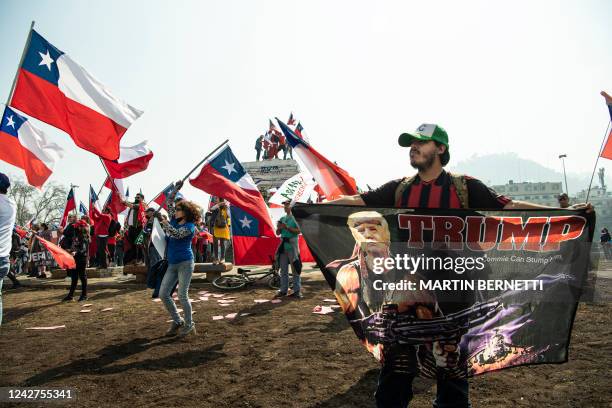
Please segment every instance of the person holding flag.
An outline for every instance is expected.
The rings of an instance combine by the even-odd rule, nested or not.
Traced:
[[[113,220],[111,209],[107,206],[103,209],[102,214],[94,205],[90,214],[94,224],[94,232],[96,240],[96,249],[97,247],[96,258],[97,268],[102,269],[106,269],[108,266],[106,253],[109,236],[109,229]]]
[[[125,200],[123,203],[129,209],[125,219],[125,228],[127,232],[126,236],[127,241],[124,240],[124,248],[125,252],[124,257],[124,264],[136,263],[144,260],[141,249],[136,245],[136,241],[143,228],[143,222],[145,210],[143,205],[144,199],[144,195],[141,193],[136,193],[133,204]]]
[[[167,202],[169,220],[163,218],[160,213],[156,213],[167,238],[167,256],[168,266],[163,278],[160,289],[160,296],[172,319],[172,323],[166,335],[184,337],[190,334],[197,334],[192,318],[192,309],[188,292],[194,268],[194,258],[191,243],[196,230],[196,225],[200,220],[201,209],[195,203],[185,200],[175,203],[173,198],[184,183],[179,180],[175,185],[174,191],[169,196]],[[178,280],[178,298],[183,308],[185,319],[181,319],[171,295]]]
[[[513,200],[508,197],[498,194],[479,180],[465,175],[452,174],[444,170],[450,159],[448,134],[445,129],[435,124],[422,124],[414,132],[401,134],[398,139],[399,146],[410,149],[407,156],[412,167],[417,170],[417,174],[388,182],[376,189],[359,194],[347,195],[325,203],[335,205],[406,208],[465,209],[540,209],[555,208],[526,202]],[[413,396],[412,383],[421,370],[416,358],[416,348],[411,345],[397,345],[401,348],[390,347],[381,351],[381,360],[382,364],[375,396],[377,408],[407,407]],[[437,389],[434,407],[470,408],[468,378],[451,378],[442,371],[437,371]],[[467,369],[458,365],[460,351],[458,340],[432,342],[437,369],[450,368]],[[355,270],[338,286],[340,293],[350,293],[352,287],[362,287],[360,274]],[[586,210],[587,213],[593,211],[592,204],[574,204],[568,208]],[[446,302],[445,308],[457,307],[458,302]],[[439,312],[447,312],[449,309],[440,309]]]
[[[74,230],[74,236],[72,240],[72,244],[69,251],[74,258],[75,264],[76,264],[74,269],[69,269],[68,272],[71,279],[71,284],[68,295],[62,301],[72,301],[79,278],[81,282],[81,294],[78,301],[81,302],[87,300],[87,280],[86,269],[88,261],[90,238],[90,227],[84,220],[80,220],[73,224]]]
[[[275,257],[280,267],[281,286],[275,297],[287,296],[288,286],[288,269],[290,263],[293,274],[293,292],[290,296],[299,299],[303,297],[301,293],[301,271],[302,267],[300,257],[298,238],[300,230],[294,217],[291,213],[291,201],[287,200],[283,203],[285,215],[280,218],[277,224],[277,233],[281,238],[280,244],[276,252]]]

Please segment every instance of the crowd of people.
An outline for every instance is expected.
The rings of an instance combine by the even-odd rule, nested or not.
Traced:
[[[283,156],[282,159],[287,161],[287,155],[293,160],[293,153],[292,148],[287,141],[285,136],[279,132],[272,131],[265,134],[266,135],[261,135],[257,138],[255,143],[256,157],[256,161],[259,161],[261,157],[264,160],[279,159],[278,155],[282,152]]]

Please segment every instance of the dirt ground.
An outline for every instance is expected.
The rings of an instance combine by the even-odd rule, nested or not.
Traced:
[[[238,298],[227,307],[220,306],[214,297],[194,304],[198,335],[182,341],[162,337],[168,326],[168,316],[161,303],[152,302],[149,290],[119,289],[95,289],[90,293],[91,313],[80,313],[81,304],[59,302],[65,294],[65,289],[32,289],[4,290],[4,319],[0,332],[0,347],[3,352],[0,367],[0,386],[76,387],[79,407],[152,407],[372,407],[378,371],[377,363],[360,345],[342,314],[318,315],[311,313],[314,306],[324,304],[323,299],[332,297],[329,289],[318,273],[312,273],[305,283],[305,298],[301,300],[283,300],[281,304],[255,303],[253,299],[271,299],[272,291],[261,285],[227,295]],[[544,365],[516,368],[471,379],[471,397],[474,407],[612,407],[611,370],[612,305],[608,302],[580,304],[573,332],[569,363],[561,365]],[[410,407],[430,407],[435,393],[435,383],[418,379],[414,385],[415,397]],[[211,316],[237,313],[250,313],[232,320],[213,321]],[[25,330],[29,327],[67,325],[64,329],[49,331]],[[199,290],[221,293],[211,286],[204,289],[193,289],[191,297],[197,299]]]

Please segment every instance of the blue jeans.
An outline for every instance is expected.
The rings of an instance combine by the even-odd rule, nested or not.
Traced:
[[[287,293],[289,284],[288,272],[289,266],[289,258],[286,252],[284,252],[279,255],[280,277],[280,293]],[[291,264],[292,273],[293,277],[293,289],[294,293],[299,293],[301,288],[301,278],[299,274],[298,275]]]
[[[376,404],[377,408],[406,408],[413,396],[412,387],[412,381],[416,375],[408,373],[398,373],[383,365],[380,372],[378,383],[378,387],[375,394]],[[446,379],[438,378],[437,383],[437,391],[436,398],[433,403],[433,408],[471,408],[469,400],[469,384],[467,379]]]
[[[194,268],[194,260],[189,260],[174,264],[169,264],[161,284],[160,291],[160,296],[173,321],[180,325],[181,319],[171,295],[173,289],[178,279],[178,298],[184,312],[185,319],[185,323],[188,327],[193,325],[192,316],[192,308],[189,299],[188,291]]]
[[[0,257],[0,326],[2,322],[2,316],[3,312],[2,305],[2,290],[3,280],[5,276],[7,276],[8,273],[10,269],[10,263],[8,255],[7,257]]]

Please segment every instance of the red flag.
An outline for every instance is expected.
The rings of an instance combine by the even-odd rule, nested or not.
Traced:
[[[611,129],[604,147],[599,156],[605,158],[612,160],[612,129]],[[612,97],[602,90],[601,95],[605,98],[608,108],[611,120],[612,122]]]
[[[27,235],[27,231],[20,227],[16,225],[15,226],[15,231],[22,239],[26,237]]]
[[[36,237],[51,254],[55,260],[58,265],[63,269],[76,269],[76,264],[73,256],[63,249],[56,245],[38,236]]]

